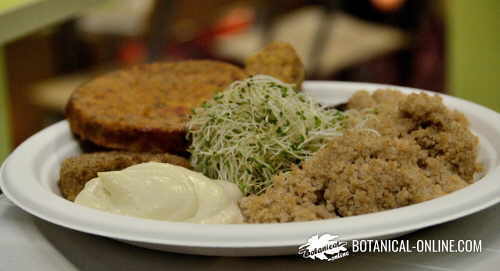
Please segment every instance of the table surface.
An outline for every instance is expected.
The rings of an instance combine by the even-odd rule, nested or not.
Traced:
[[[151,270],[227,270],[267,270],[286,269],[290,271],[297,270],[330,270],[334,268],[338,270],[483,270],[496,270],[500,263],[500,204],[494,206],[475,214],[455,221],[432,227],[401,237],[413,241],[420,239],[432,240],[463,239],[471,239],[482,240],[482,253],[388,253],[356,254],[331,262],[322,262],[303,259],[296,256],[231,258],[186,255],[149,250],[128,245],[114,240],[83,233],[57,226],[27,214],[0,194],[0,270],[48,270],[52,271],[63,270]]]

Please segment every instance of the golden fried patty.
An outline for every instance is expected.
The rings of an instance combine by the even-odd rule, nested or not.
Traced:
[[[190,168],[189,160],[175,155],[165,154],[138,153],[118,151],[112,151],[110,152],[103,152],[84,154],[64,160],[61,166],[60,173],[60,179],[58,184],[63,197],[69,200],[73,201],[78,194],[84,187],[87,182],[93,178],[97,177],[97,172],[120,170],[136,164],[153,161],[167,163]]]
[[[261,74],[269,75],[277,78],[287,83],[295,84],[298,89],[301,89],[301,85],[304,80],[305,74],[304,66],[295,50],[290,44],[283,42],[273,42],[254,55],[248,58],[245,62],[245,69],[250,75]]]
[[[85,84],[73,92],[66,108],[66,114],[73,132],[83,139],[104,147],[133,151],[160,152],[168,152],[179,153],[185,151],[187,144],[185,137],[185,123],[192,108],[196,107],[213,96],[213,94],[223,89],[232,82],[246,77],[246,73],[241,68],[222,62],[201,60],[199,61],[167,62],[142,65],[108,74],[97,78]]]

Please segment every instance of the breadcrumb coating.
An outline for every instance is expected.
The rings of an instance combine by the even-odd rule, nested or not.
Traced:
[[[273,177],[273,185],[260,195],[252,195],[242,199],[239,205],[248,223],[269,223],[313,220],[349,216],[376,212],[400,207],[432,199],[460,189],[474,182],[474,176],[481,171],[481,166],[476,162],[479,139],[470,132],[467,120],[461,113],[447,109],[439,96],[431,96],[424,93],[407,95],[391,90],[379,90],[371,94],[365,91],[360,91],[353,95],[348,104],[350,114],[363,116],[365,118],[352,118],[349,129],[341,136],[333,138],[329,144],[303,163],[290,171]],[[361,119],[364,129],[356,129]]]
[[[185,152],[187,147],[185,124],[188,119],[192,109],[200,105],[234,81],[244,79],[247,75],[243,70],[235,66],[224,62],[204,60],[191,60],[179,62],[162,62],[140,65],[106,74],[98,77],[84,84],[74,91],[66,107],[66,115],[73,133],[81,139],[90,141],[97,145],[113,149],[140,152],[153,152],[160,153],[167,152],[181,154]]]
[[[245,64],[245,71],[250,75],[263,74],[272,76],[277,78],[284,82],[294,84],[300,90],[305,76],[305,71],[303,63],[293,47],[289,44],[285,42],[273,42],[255,54],[246,59]]]

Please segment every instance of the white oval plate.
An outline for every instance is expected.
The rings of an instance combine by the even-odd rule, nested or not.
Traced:
[[[112,238],[145,247],[174,252],[207,255],[234,256],[249,256],[295,254],[299,245],[303,243],[313,234],[322,233],[338,234],[343,240],[384,238],[395,236],[462,217],[490,206],[500,201],[500,170],[498,158],[500,151],[500,119],[496,112],[467,101],[443,95],[444,101],[448,107],[458,109],[466,115],[471,123],[471,130],[480,137],[480,159],[486,167],[485,176],[476,183],[453,193],[430,201],[392,210],[351,217],[318,221],[275,224],[207,225],[149,220],[110,214],[83,207],[66,200],[60,196],[57,186],[59,168],[63,159],[81,153],[77,142],[72,136],[67,122],[63,121],[44,129],[21,144],[9,157],[2,170],[0,184],[3,191],[11,201],[29,213],[53,223],[79,231]],[[361,83],[312,81],[305,83],[305,90],[312,96],[324,104],[335,104],[344,102],[358,89],[370,90],[392,86]],[[393,86],[392,87],[407,93],[421,90]]]

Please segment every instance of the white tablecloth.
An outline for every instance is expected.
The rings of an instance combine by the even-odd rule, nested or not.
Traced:
[[[399,238],[412,240],[421,239],[431,240],[462,239],[471,239],[482,240],[482,253],[389,253],[353,254],[333,262],[324,262],[302,259],[297,256],[233,258],[184,255],[143,249],[105,238],[82,233],[51,224],[26,213],[7,200],[4,195],[0,195],[0,271],[9,270],[36,270],[40,271],[77,270],[109,271],[116,270],[124,271],[131,270],[205,270],[288,270],[410,270],[500,270],[500,204],[478,213],[452,222],[425,229]]]

